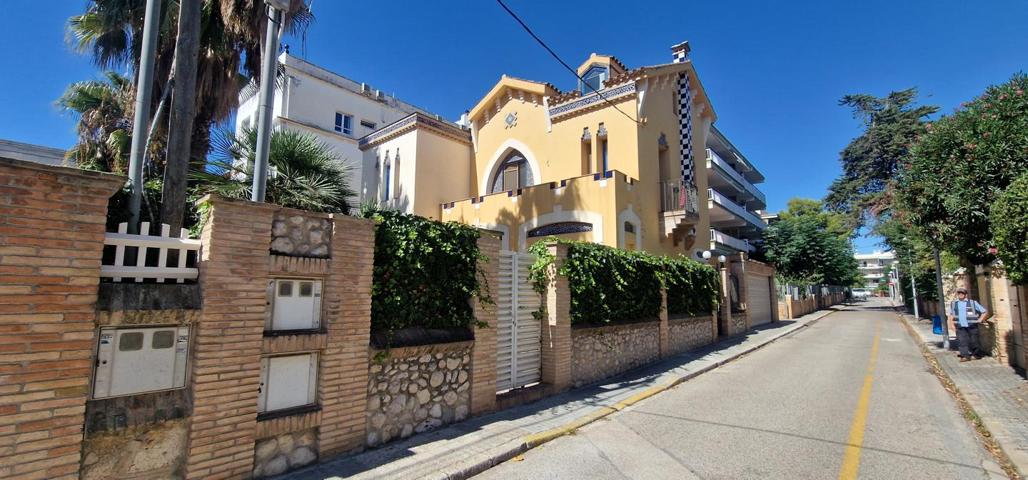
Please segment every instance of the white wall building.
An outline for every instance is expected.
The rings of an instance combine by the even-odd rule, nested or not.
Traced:
[[[886,252],[880,251],[875,251],[871,253],[858,253],[853,256],[858,262],[858,267],[864,279],[865,288],[872,289],[877,289],[880,282],[886,278],[886,267],[891,266],[895,258],[894,252],[890,251]]]
[[[358,146],[358,139],[416,112],[431,116],[427,111],[389,95],[368,84],[355,81],[320,67],[300,58],[284,53],[279,56],[279,63],[282,74],[277,85],[273,106],[272,126],[276,129],[288,128],[312,133],[335,150],[344,162],[352,167],[353,173],[350,187],[359,192],[358,202],[375,197],[376,192],[366,192],[363,168],[363,155]],[[243,90],[240,95],[235,128],[237,133],[247,127],[257,127],[258,91],[252,86]]]

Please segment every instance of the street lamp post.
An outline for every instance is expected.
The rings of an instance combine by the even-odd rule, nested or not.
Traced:
[[[138,233],[143,183],[143,167],[147,136],[143,132],[147,131],[149,117],[156,47],[158,42],[161,4],[160,0],[147,0],[144,21],[143,38],[140,55],[140,61],[137,75],[136,92],[134,107],[133,130],[137,134],[132,136],[128,173],[131,192],[129,202],[130,221],[128,225],[129,233]]]
[[[289,8],[289,0],[265,0],[267,5],[268,21],[263,52],[260,90],[258,108],[258,126],[256,152],[256,156],[253,169],[253,178],[251,200],[257,202],[264,202],[268,168],[270,144],[271,123],[276,77],[278,44],[285,11]]]
[[[949,339],[950,335],[947,318],[946,318],[945,295],[942,280],[942,275],[941,270],[942,268],[940,252],[938,247],[933,247],[933,251],[935,264],[938,301],[939,313],[943,327],[944,335],[943,348],[948,351],[950,347]]]

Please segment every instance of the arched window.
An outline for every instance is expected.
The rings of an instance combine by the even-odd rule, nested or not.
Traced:
[[[394,198],[399,198],[400,194],[400,181],[401,173],[400,152],[398,148],[395,155],[393,161],[394,163],[393,168],[395,169],[395,173],[393,176],[393,185],[392,189]]]
[[[519,151],[513,150],[498,166],[491,183],[490,193],[494,193],[515,190],[532,185],[533,180],[530,168],[524,156]]]
[[[388,151],[387,151],[384,159],[382,183],[382,201],[384,202],[390,200],[390,189],[392,176],[391,175],[391,164]]]

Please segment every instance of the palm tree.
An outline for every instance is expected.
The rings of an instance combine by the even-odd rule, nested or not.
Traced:
[[[67,152],[67,158],[74,161],[80,168],[125,174],[131,140],[131,117],[133,108],[134,90],[131,80],[115,72],[108,71],[103,74],[106,80],[93,80],[77,82],[69,86],[65,92],[56,102],[64,110],[79,114],[77,145]]]
[[[247,78],[259,79],[262,52],[260,48],[267,21],[263,0],[203,0],[196,83],[196,111],[193,129],[191,160],[202,163],[209,149],[211,126],[228,118],[235,109],[240,89],[248,83]],[[83,14],[69,18],[69,40],[77,51],[90,54],[95,64],[104,69],[131,68],[133,72],[138,71],[146,0],[91,0]],[[162,0],[160,32],[156,53],[154,81],[154,104],[162,96],[172,69],[177,32],[178,1]],[[304,0],[290,0],[290,7],[284,16],[286,31],[291,34],[303,32],[314,19]]]
[[[309,133],[289,130],[272,131],[270,143],[269,163],[274,173],[268,178],[266,194],[267,202],[293,208],[320,212],[349,213],[356,192],[350,187],[351,167],[345,164],[332,148]],[[249,199],[251,194],[253,166],[256,155],[257,134],[255,129],[249,128],[237,135],[230,131],[220,131],[215,135],[212,147],[212,156],[207,169],[194,171],[192,176],[198,182],[194,192],[199,195],[214,193],[230,198]]]

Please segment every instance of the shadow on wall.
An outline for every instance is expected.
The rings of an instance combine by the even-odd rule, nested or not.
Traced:
[[[558,202],[551,199],[556,195],[552,189],[548,188],[549,183],[543,183],[532,187],[534,191],[519,196],[517,203],[511,203],[511,207],[503,207],[495,218],[496,224],[508,226],[508,235],[504,240],[504,247],[508,247],[512,250],[518,250],[519,243],[523,240],[526,248],[532,243],[529,239],[521,239],[519,230],[521,225],[542,215],[554,212],[552,206],[560,205],[564,211],[580,210],[585,208],[584,202],[578,189],[570,185],[566,187]],[[587,177],[579,181],[593,181]],[[593,225],[594,230],[603,226]],[[460,221],[467,223],[465,218]]]

